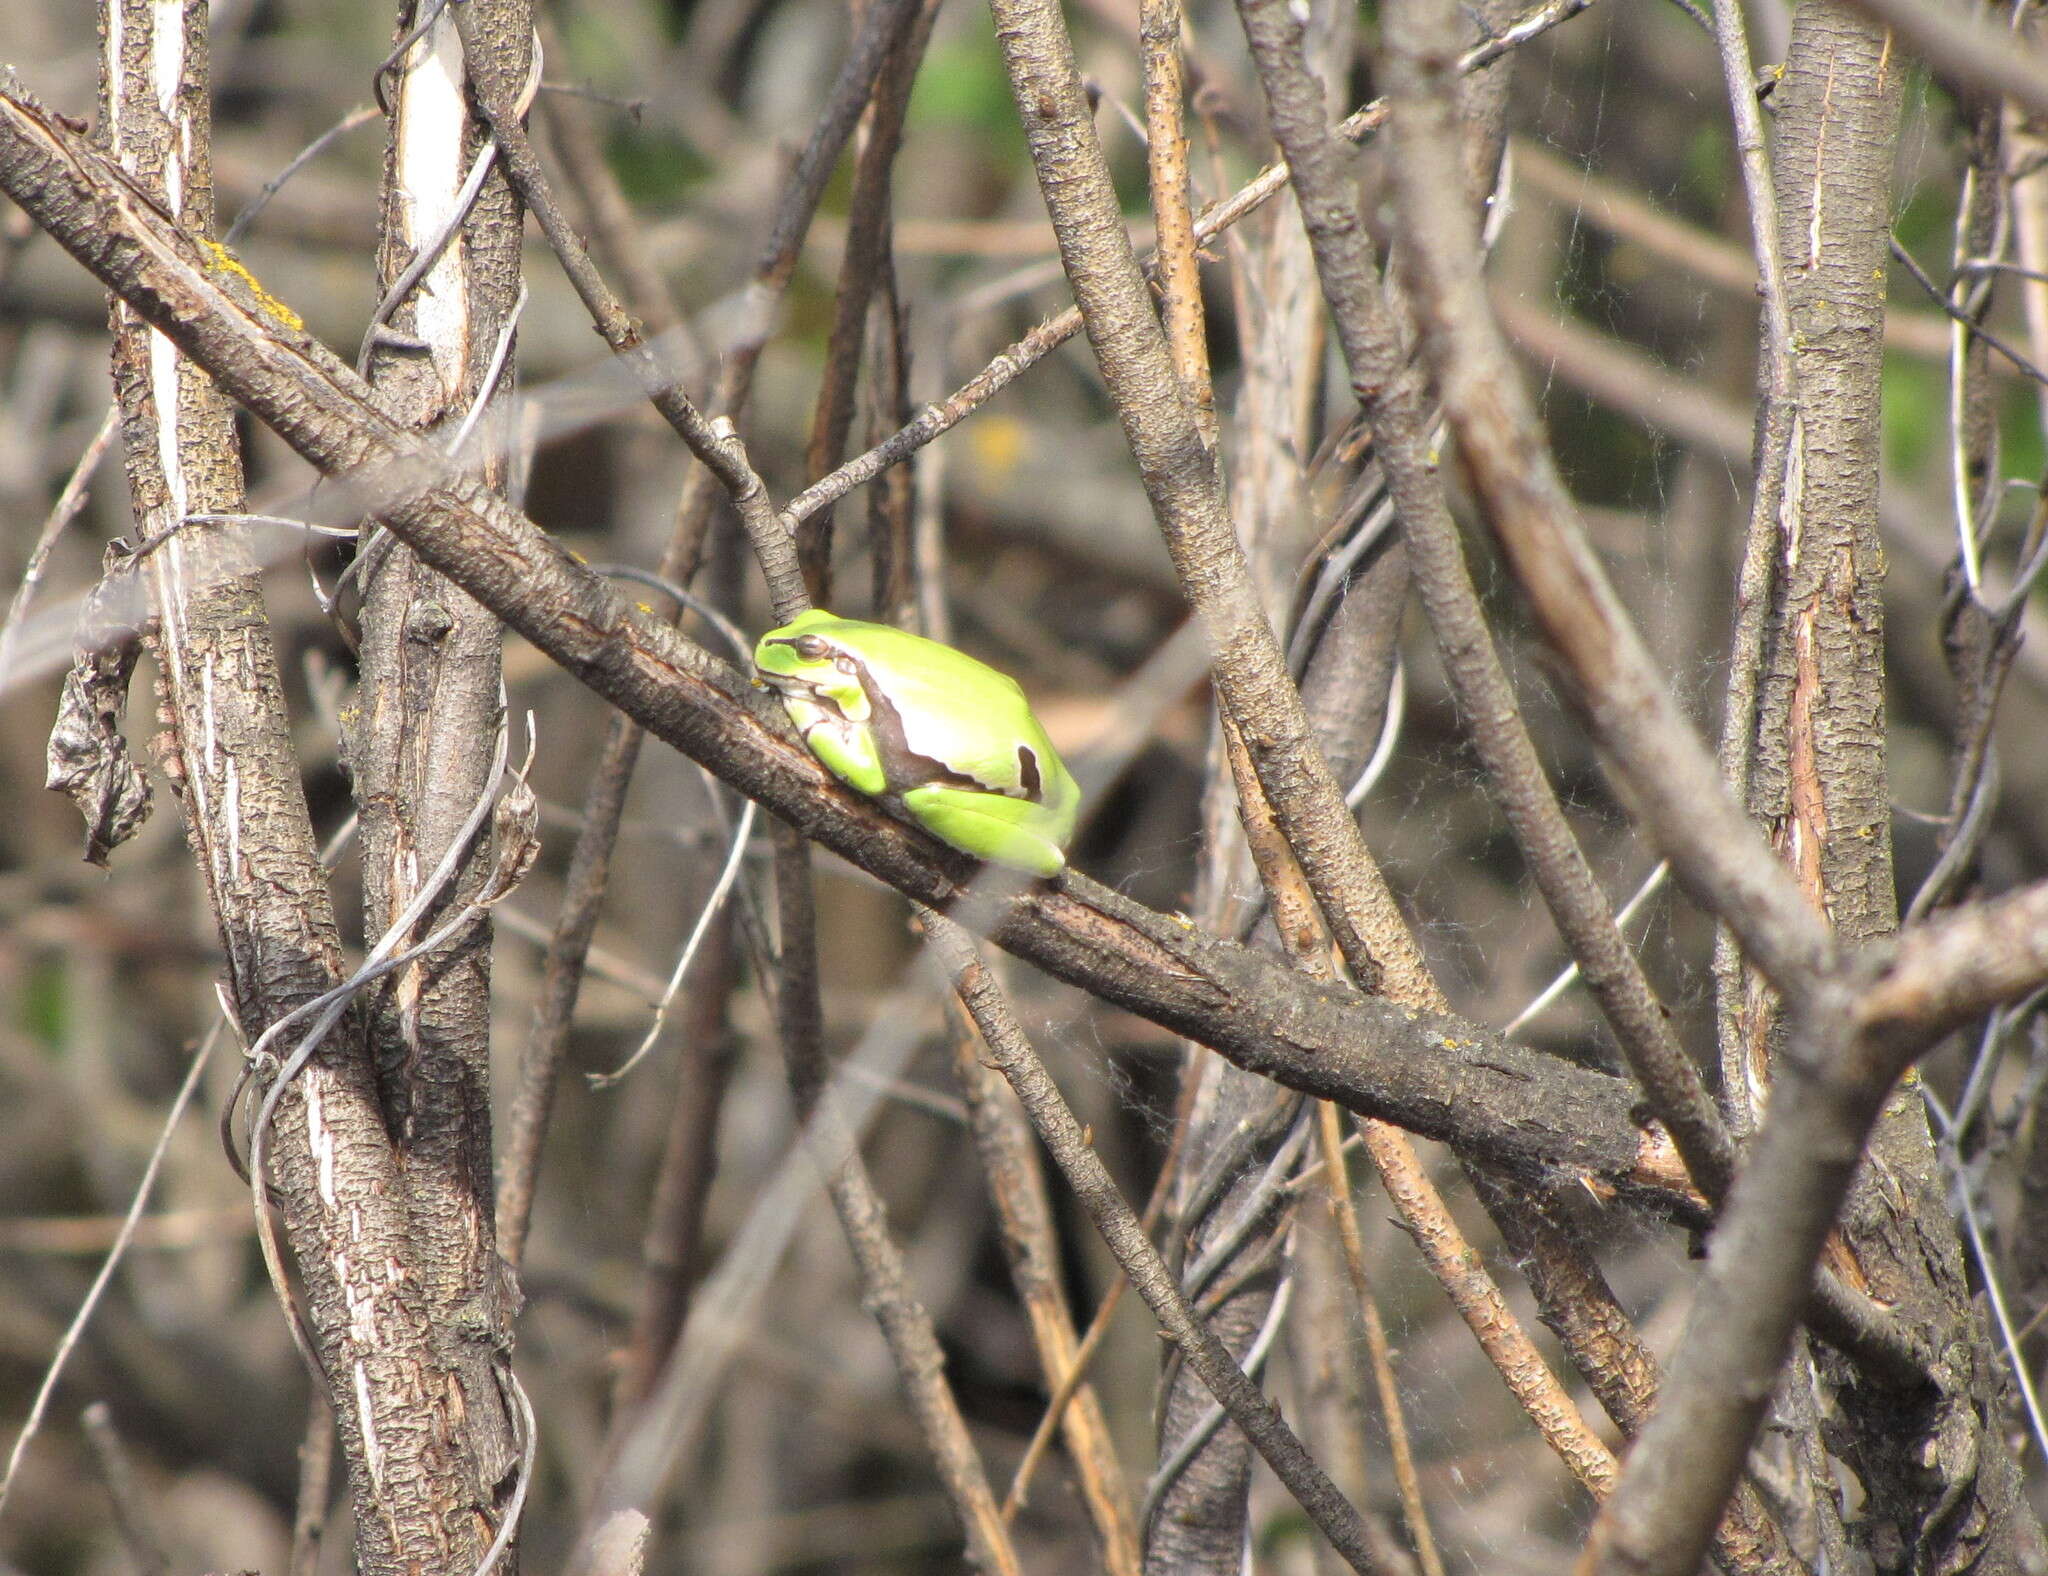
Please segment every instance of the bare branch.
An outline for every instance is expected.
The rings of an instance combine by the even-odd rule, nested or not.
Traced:
[[[1412,277],[1446,411],[1495,533],[1545,635],[1575,681],[1570,697],[1587,722],[1623,795],[1695,898],[1734,927],[1745,946],[1783,989],[1817,977],[1833,960],[1832,940],[1722,785],[1717,768],[1672,699],[1594,555],[1551,460],[1520,379],[1505,353],[1485,299],[1471,216],[1440,196],[1457,177],[1450,85],[1451,34],[1440,30],[1408,33],[1393,55],[1399,122],[1412,128],[1396,140],[1397,188],[1414,237]]]
[[[1195,1315],[1028,1042],[1008,1016],[963,932],[945,923],[930,928],[934,946],[978,1024],[998,1068],[1010,1082],[1057,1165],[1160,1324],[1307,1513],[1357,1571],[1373,1571],[1371,1543],[1352,1508],[1330,1482],[1274,1408]]]
[[[1213,649],[1212,669],[1223,707],[1244,734],[1256,772],[1343,955],[1362,984],[1375,988],[1385,970],[1387,986],[1405,999],[1420,1000],[1419,963],[1402,944],[1404,926],[1321,754],[1252,583],[1224,500],[1214,457],[1202,440],[1195,410],[1180,382],[1131,246],[1062,19],[1050,0],[995,0],[993,14],[1040,183],[1097,362],[1184,589],[1204,624]]]
[[[1444,1567],[1429,1521],[1426,1502],[1423,1497],[1385,1325],[1372,1287],[1343,1148],[1344,1138],[1340,1109],[1327,1102],[1318,1102],[1318,1141],[1330,1211],[1338,1232],[1344,1266],[1357,1312],[1365,1327],[1368,1352],[1387,1437],[1397,1491],[1422,1576],[1443,1576]]]
[[[1021,1576],[1016,1552],[951,1388],[933,1321],[911,1286],[901,1252],[890,1233],[886,1211],[851,1133],[831,1105],[818,980],[817,938],[809,847],[791,828],[775,828],[777,893],[781,941],[778,1021],[788,1081],[856,1266],[864,1304],[883,1334],[910,1410],[919,1426],[955,1514],[966,1536],[969,1562],[986,1576]]]
[[[1605,898],[1549,784],[1486,625],[1432,457],[1434,416],[1387,307],[1343,152],[1324,127],[1321,91],[1302,63],[1300,25],[1278,0],[1245,0],[1240,9],[1267,97],[1273,128],[1294,171],[1298,200],[1355,389],[1373,427],[1376,454],[1389,479],[1417,582],[1445,665],[1495,795],[1565,940],[1659,1115],[1710,1201],[1724,1194],[1733,1170],[1733,1148],[1699,1075],[1619,930]]]
[[[782,511],[786,521],[798,522],[870,480],[958,424],[1083,327],[1081,308],[1070,307],[1051,317],[992,359],[980,373],[944,400],[926,407],[912,422],[794,496]],[[1582,13],[1594,0],[1543,0],[1514,25],[1466,51],[1458,66],[1465,74],[1486,69],[1514,49]],[[1212,204],[1195,219],[1194,242],[1197,249],[1264,205],[1287,186],[1290,176],[1285,163],[1271,164],[1231,196]],[[1383,98],[1360,108],[1338,125],[1336,135],[1358,143],[1385,123],[1388,106]]]
[[[2034,115],[2048,114],[2048,57],[2007,29],[1993,26],[1966,13],[1943,12],[1916,0],[1852,0],[1856,7],[1894,32],[1946,82],[1963,94],[1986,91],[2009,97]]]
[[[40,1427],[69,1358],[98,1307],[141,1222],[174,1130],[197,1090],[202,1072],[226,1022],[224,1016],[210,1031],[194,1053],[132,1197],[121,1228],[58,1345],[9,1452],[4,1473],[0,1473],[0,1514],[4,1510],[23,1460]]]
[[[87,486],[119,429],[119,409],[111,407],[97,432],[81,456],[36,537],[20,581],[0,622],[0,690],[4,690],[24,617],[35,594],[50,553],[61,534],[87,502]]]
[[[104,1401],[95,1401],[81,1413],[81,1424],[92,1448],[111,1501],[114,1521],[130,1556],[142,1576],[169,1576],[170,1562],[164,1548],[156,1516],[146,1500],[127,1449],[113,1421],[111,1410]]]
[[[589,685],[750,797],[910,896],[940,906],[956,897],[966,865],[828,777],[814,759],[757,711],[745,685],[686,641],[637,614],[514,509],[447,470],[368,402],[354,374],[269,307],[251,303],[238,276],[208,265],[72,136],[13,95],[0,94],[0,183],[80,259],[119,287],[314,463],[400,501],[387,510],[392,531]],[[1277,966],[1118,897],[1071,871],[1057,887],[1026,891],[993,921],[992,937],[1011,951],[1287,1083],[1515,1166],[1584,1168],[1617,1185],[1658,1188],[1671,1178],[1655,1141],[1628,1117],[1629,1085],[1513,1047],[1467,1021],[1304,987]],[[1437,1048],[1421,1059],[1393,1053],[1420,1035]]]
[[[1023,1302],[1049,1388],[1058,1391],[1073,1381],[1072,1395],[1059,1411],[1071,1460],[1110,1576],[1137,1576],[1142,1564],[1127,1489],[1103,1408],[1094,1388],[1081,1379],[1080,1345],[1064,1291],[1055,1222],[1029,1125],[1002,1079],[980,1060],[980,1037],[968,1018],[954,1032],[954,1070],[966,1099],[970,1126],[999,1218],[1019,1299]],[[1010,1522],[1015,1490],[1005,1499],[1004,1520]]]
[[[453,8],[477,85],[479,101],[505,161],[508,178],[543,229],[605,342],[641,379],[651,402],[731,495],[767,574],[779,614],[801,605],[789,600],[796,582],[794,550],[731,422],[704,418],[677,380],[649,350],[639,324],[630,318],[595,269],[582,242],[563,215],[523,129],[505,64],[479,44],[468,4]]]

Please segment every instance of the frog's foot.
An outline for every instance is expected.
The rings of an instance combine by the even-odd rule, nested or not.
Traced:
[[[1056,876],[1065,865],[1065,856],[1058,844],[1046,835],[1047,811],[1035,802],[988,792],[930,783],[904,792],[900,797],[919,823],[947,844],[971,855],[1047,878]]]

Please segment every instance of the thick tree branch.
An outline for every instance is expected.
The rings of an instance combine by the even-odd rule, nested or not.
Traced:
[[[492,1542],[519,1458],[518,1420],[503,1380],[512,1347],[513,1298],[501,1272],[494,1212],[490,1086],[491,924],[485,917],[366,997],[370,1047],[390,1127],[402,1156],[411,1233],[446,1378],[432,1405],[457,1419],[467,1465],[462,1493],[447,1506],[454,1562],[477,1562]],[[471,115],[468,88],[479,55],[515,79],[525,78],[532,24],[526,0],[475,0],[459,8],[481,42],[466,52],[445,9],[387,73],[392,112],[378,263],[379,290],[413,289],[381,304],[376,315],[409,342],[402,351],[374,333],[366,354],[372,388],[425,440],[472,425],[501,424],[511,408],[503,346],[518,313],[523,210],[495,161],[479,185],[471,173],[488,154],[489,134]],[[502,713],[502,627],[494,615],[379,530],[362,538],[354,572],[361,586],[358,701],[346,746],[360,826],[366,946],[396,925],[495,780]],[[479,839],[404,944],[421,939],[477,898],[494,871],[491,841]],[[481,485],[502,489],[507,467],[495,458],[477,466]]]
[[[399,501],[386,505],[392,530],[580,679],[744,793],[910,897],[940,907],[957,897],[970,864],[888,817],[830,776],[755,703],[743,682],[692,644],[639,613],[509,505],[459,476],[389,418],[355,377],[228,259],[200,252],[81,141],[12,93],[0,93],[0,187],[316,465],[350,483],[334,490]],[[1013,901],[990,928],[996,942],[1054,974],[1215,1048],[1241,1065],[1517,1169],[1576,1173],[1675,1202],[1673,1156],[1631,1118],[1629,1084],[1528,1052],[1456,1016],[1419,1012],[1290,979],[1285,969],[1068,873],[1058,887],[1035,887]]]
[[[1426,995],[1420,960],[1405,943],[1405,927],[1324,760],[1252,582],[1223,494],[1215,457],[1202,437],[1197,411],[1181,382],[1130,241],[1064,23],[1052,0],[991,0],[996,26],[1042,193],[1096,360],[1183,589],[1205,626],[1220,703],[1244,737],[1252,765],[1345,959],[1360,981],[1415,1001]]]
[[[1621,793],[1695,900],[1729,923],[1764,970],[1788,991],[1822,976],[1835,960],[1833,939],[1721,784],[1716,765],[1680,711],[1591,548],[1541,435],[1532,405],[1488,310],[1470,215],[1441,196],[1460,177],[1454,152],[1455,115],[1449,99],[1452,35],[1431,13],[1392,55],[1397,123],[1411,128],[1396,141],[1396,184],[1410,233],[1413,285],[1459,452],[1487,509],[1487,517],[1547,641],[1563,661],[1572,683],[1569,697],[1583,716]]]
[[[1352,381],[1373,429],[1375,449],[1395,499],[1417,584],[1470,736],[1487,769],[1488,783],[1572,954],[1659,1116],[1666,1122],[1701,1189],[1713,1200],[1723,1196],[1733,1172],[1734,1149],[1693,1063],[1613,920],[1609,905],[1547,779],[1487,627],[1432,456],[1435,415],[1387,305],[1369,235],[1359,214],[1348,150],[1329,133],[1322,110],[1323,94],[1303,63],[1300,25],[1279,0],[1241,0],[1240,10],[1265,91],[1272,125],[1294,175],[1300,209]]]
[[[343,956],[292,745],[282,683],[256,569],[230,528],[185,518],[242,508],[242,475],[231,410],[214,382],[125,305],[115,312],[114,373],[141,538],[159,543],[135,571],[149,576],[168,729],[161,761],[185,808],[187,833],[226,954],[226,979],[245,1046],[270,1024],[340,982]],[[442,1510],[461,1499],[462,1443],[439,1417],[420,1427],[412,1398],[445,1385],[410,1233],[403,1171],[387,1135],[360,1017],[351,1013],[295,1083],[277,1111],[276,1180],[287,1234],[305,1282],[307,1316],[342,1432],[366,1572],[442,1571]],[[96,160],[104,178],[172,235],[211,233],[212,202],[205,37],[197,10],[115,0],[108,16],[103,125],[116,163]]]

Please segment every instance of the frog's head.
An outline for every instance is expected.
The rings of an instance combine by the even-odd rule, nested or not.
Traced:
[[[860,680],[861,662],[834,634],[845,622],[822,610],[812,610],[762,636],[755,647],[754,664],[757,680],[789,699],[807,700],[826,707],[851,722],[865,721],[871,708]]]

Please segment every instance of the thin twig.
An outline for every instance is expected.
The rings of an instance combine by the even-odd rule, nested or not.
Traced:
[[[1062,1270],[1051,1205],[1037,1159],[1031,1129],[1002,1079],[981,1063],[979,1031],[962,1008],[954,1039],[954,1070],[966,1099],[970,1128],[1002,1229],[1013,1281],[1031,1326],[1034,1343],[1050,1389],[1058,1390],[1080,1369],[1079,1343],[1062,1285]],[[1142,1564],[1126,1487],[1104,1413],[1092,1387],[1079,1380],[1071,1404],[1062,1409],[1063,1425],[1075,1474],[1110,1576],[1136,1576]],[[1001,1512],[1007,1525],[1022,1475],[1021,1467]]]
[[[1986,1239],[1974,1196],[1974,1185],[1958,1149],[1960,1134],[1957,1124],[1932,1088],[1922,1081],[1919,1088],[1924,1102],[1941,1131],[1940,1156],[1962,1216],[1966,1237],[1982,1278],[2013,1381],[2020,1394],[2035,1449],[2048,1453],[2048,1428],[2030,1367],[2023,1354],[2006,1301],[1996,1260]]]
[[[9,1454],[4,1475],[0,1475],[0,1513],[2,1513],[29,1445],[41,1427],[60,1377],[132,1241],[145,1210],[177,1124],[195,1094],[208,1059],[226,1025],[225,1016],[214,1024],[195,1052],[139,1180],[122,1227],[52,1357]]]
[[[855,1145],[830,1103],[818,982],[816,927],[808,846],[795,831],[778,825],[775,831],[777,892],[782,944],[778,1021],[789,1085],[798,1110],[819,1140],[815,1154],[858,1272],[863,1303],[883,1335],[908,1404],[931,1453],[940,1481],[966,1536],[970,1561],[986,1576],[1020,1576],[1017,1555],[944,1371],[944,1361],[930,1316],[912,1291],[901,1253],[889,1232],[886,1211]]]
[[[1082,330],[1081,310],[1072,306],[1051,317],[992,359],[981,372],[943,400],[927,406],[912,422],[792,497],[783,509],[783,519],[792,525],[834,502],[957,425],[1039,361]],[[1595,0],[1545,0],[1512,25],[1463,53],[1457,68],[1466,75],[1484,69],[1514,49],[1584,12]],[[1282,162],[1268,166],[1231,196],[1208,206],[1196,219],[1193,238],[1198,249],[1271,200],[1288,184],[1289,170]],[[1358,109],[1335,128],[1336,135],[1356,144],[1385,124],[1388,106],[1383,98]]]
[[[1009,1017],[966,936],[951,924],[927,925],[935,948],[979,1027],[999,1070],[1010,1082],[1057,1165],[1133,1285],[1153,1311],[1165,1332],[1331,1543],[1360,1573],[1371,1570],[1371,1551],[1357,1514],[1236,1362],[1195,1315],[1029,1043]]]
[[[1943,310],[1945,315],[1996,351],[2024,375],[2038,383],[2048,386],[2048,375],[2027,356],[2007,343],[1976,316],[1959,305],[1933,280],[1905,246],[1894,237],[1889,242],[1891,254],[1929,297]]]
[[[857,157],[848,202],[849,222],[805,458],[806,474],[818,474],[837,464],[843,455],[854,412],[855,388],[867,336],[870,303],[886,294],[892,274],[892,184],[912,87],[937,15],[936,0],[920,0],[903,10],[865,114],[866,132]],[[832,605],[832,516],[829,510],[810,516],[796,534],[810,600],[817,605]]]
[[[472,1576],[489,1576],[505,1555],[519,1529],[533,1479],[538,1449],[538,1424],[533,1407],[514,1371],[507,1362],[499,1372],[515,1403],[520,1453],[514,1485],[491,1543],[472,1572]]]
[[[594,116],[583,94],[549,93],[544,82],[543,115],[552,148],[564,170],[566,191],[578,203],[597,250],[621,282],[620,291],[627,306],[658,332],[680,327],[687,334],[682,360],[705,367],[711,363],[672,296],[643,225],[634,210],[605,151]],[[553,40],[543,23],[544,35]]]
[[[1317,1102],[1317,1129],[1329,1209],[1338,1231],[1344,1264],[1359,1317],[1364,1325],[1370,1362],[1379,1397],[1396,1484],[1410,1536],[1424,1576],[1443,1576],[1444,1567],[1430,1525],[1415,1464],[1390,1345],[1370,1279],[1347,1168],[1343,1158],[1344,1139],[1340,1109],[1327,1102]]]
[[[1067,1369],[1048,1396],[1046,1406],[1014,1474],[1002,1506],[1003,1520],[1010,1524],[1028,1502],[1030,1485],[1037,1469],[1064,1426],[1067,1409],[1086,1384],[1088,1370],[1107,1333],[1113,1315],[1130,1283],[1120,1267],[1087,1330],[1081,1336]],[[1141,1219],[1141,1226],[1150,1234],[1151,1224]]]
[[[592,1089],[608,1088],[626,1077],[660,1039],[672,1004],[691,965],[733,889],[750,842],[758,808],[754,800],[745,800],[731,833],[728,851],[712,888],[697,913],[690,933],[678,955],[641,1041],[622,1063],[608,1072],[587,1074]]]
[[[1610,1490],[1619,1470],[1615,1458],[1587,1423],[1472,1250],[1409,1147],[1396,1129],[1361,1121],[1366,1150],[1426,1262],[1487,1357],[1546,1442],[1589,1493],[1599,1498]]]
[[[1512,1036],[1543,1012],[1580,978],[1579,965],[1574,962],[1569,964],[1503,1028],[1502,1033]],[[1669,862],[1660,860],[1625,904],[1614,915],[1616,927],[1623,927],[1631,923],[1640,909],[1662,886],[1669,873]]]
[[[344,134],[378,119],[383,111],[366,106],[348,111],[342,118],[304,147],[241,209],[221,237],[223,246],[233,248],[269,203],[298,172]]]
[[[1718,753],[1719,772],[1734,798],[1746,803],[1778,543],[1796,539],[1802,500],[1795,482],[1805,437],[1797,408],[1797,368],[1779,239],[1776,188],[1757,98],[1755,71],[1741,5],[1725,0],[1713,6],[1715,34],[1750,219],[1752,255],[1762,299],[1764,390],[1753,438],[1754,489],[1736,590],[1736,611]],[[1748,1085],[1739,1021],[1748,978],[1733,933],[1724,920],[1716,932],[1717,1021],[1722,1046],[1723,1102],[1737,1133],[1746,1134],[1752,1126],[1750,1104],[1735,1093]]]
[[[1214,1439],[1230,1416],[1227,1406],[1215,1402],[1182,1434],[1170,1452],[1161,1457],[1150,1481],[1138,1517],[1149,1546],[1157,1546],[1151,1534],[1160,1509],[1170,1488],[1188,1469],[1198,1454]],[[1292,1278],[1283,1278],[1269,1305],[1266,1316],[1238,1366],[1250,1381],[1257,1379],[1285,1321],[1292,1294]],[[1212,1312],[1198,1303],[1193,1306],[1199,1315]]]
[[[705,1267],[707,1211],[716,1182],[720,1120],[740,1047],[731,1022],[732,997],[738,983],[738,952],[732,919],[712,929],[696,986],[690,994],[681,1028],[678,1076],[658,1169],[641,1236],[641,1268],[631,1328],[618,1359],[608,1440],[620,1439],[650,1392],[686,1321]]]
[[[1016,1470],[1002,1510],[1006,1522],[1012,1521],[1028,1497],[1029,1486],[1037,1467],[1060,1428],[1066,1407],[1085,1381],[1090,1364],[1101,1345],[1129,1281],[1119,1265],[1073,1355],[1068,1371],[1050,1393],[1046,1407]],[[1169,1199],[1187,1127],[1187,1108],[1184,1100],[1149,1198],[1139,1218],[1140,1228],[1149,1241]]]
[[[673,373],[651,354],[640,324],[627,314],[595,268],[582,241],[561,210],[522,126],[523,106],[507,88],[502,67],[477,33],[469,6],[458,6],[455,13],[479,102],[505,164],[506,175],[542,229],[605,342],[639,378],[650,401],[730,494],[766,572],[779,615],[801,594],[792,545],[731,421],[705,418],[698,410]]]
[[[84,507],[88,497],[88,486],[119,427],[119,408],[111,408],[82,453],[38,533],[17,588],[0,623],[0,694],[4,692],[24,617],[38,587],[49,556],[62,532]]]
[[[168,1576],[171,1567],[156,1517],[146,1501],[132,1461],[105,1401],[95,1401],[84,1409],[79,1420],[95,1456],[112,1505],[113,1521],[129,1554],[143,1576]]]
[[[287,1576],[316,1576],[328,1520],[329,1490],[335,1441],[335,1413],[322,1385],[310,1384],[303,1435],[299,1448],[299,1475]]]

